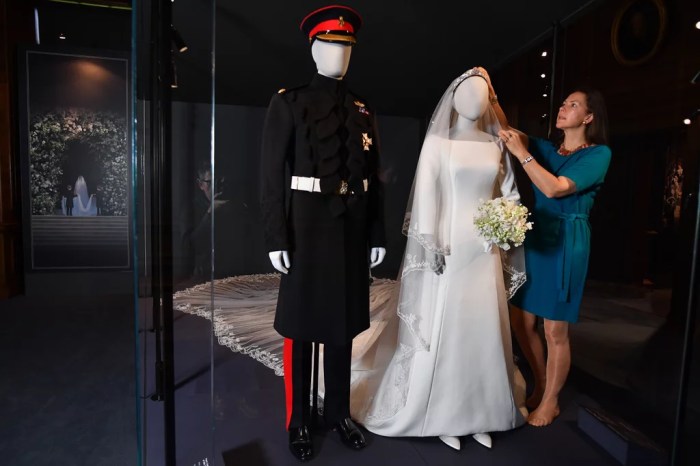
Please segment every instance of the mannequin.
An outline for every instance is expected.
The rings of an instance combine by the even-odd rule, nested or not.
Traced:
[[[467,79],[455,89],[453,104],[454,109],[457,114],[454,126],[450,129],[450,139],[454,140],[488,142],[493,141],[494,137],[478,128],[478,121],[485,112],[489,104],[489,91],[487,82],[482,79]],[[438,437],[447,445],[456,450],[460,450],[461,444],[459,437],[442,435]],[[476,433],[471,436],[479,443],[488,448],[492,448],[492,439],[488,433]]]
[[[380,264],[385,256],[383,222],[383,187],[379,176],[379,159],[373,113],[364,100],[350,91],[343,80],[361,22],[359,15],[351,8],[334,5],[314,11],[302,21],[300,28],[309,41],[311,54],[318,72],[308,85],[278,91],[271,100],[265,123],[262,152],[262,211],[269,257],[274,268],[282,273],[273,328],[284,337],[283,358],[290,452],[302,462],[314,457],[310,400],[312,350],[323,344],[324,424],[337,432],[343,444],[356,451],[366,445],[363,434],[350,418],[350,366],[353,338],[369,327],[369,269]],[[289,170],[291,181],[285,175]]]
[[[351,46],[334,43],[325,42],[316,40],[312,43],[311,50],[312,56],[317,68],[319,74],[333,79],[342,80],[348,70],[352,48]],[[282,273],[287,274],[291,265],[288,251],[283,250],[269,252],[269,257],[272,264],[275,269]],[[379,247],[372,247],[370,254],[370,267],[373,268],[382,263],[386,253],[385,248]]]
[[[482,79],[467,79],[456,88],[454,95],[453,106],[457,114],[456,121],[450,132],[450,139],[457,140],[467,140],[485,142],[493,141],[494,137],[478,128],[478,121],[485,112],[489,104],[488,95],[488,84]]]
[[[350,58],[352,50],[351,46],[343,44],[318,41],[314,41],[311,47],[311,53],[319,74],[336,79],[343,79],[347,72],[349,65]]]
[[[490,107],[488,87],[483,73],[475,67],[455,79],[444,93],[431,119],[419,159],[404,228],[407,239],[396,306],[396,329],[376,339],[376,344],[356,366],[364,368],[356,375],[363,399],[354,398],[353,413],[371,433],[390,437],[438,437],[451,448],[460,449],[460,437],[468,435],[484,446],[491,448],[490,432],[510,430],[525,422],[515,390],[517,373],[513,363],[507,301],[525,280],[521,248],[513,248],[504,255],[500,249],[485,250],[472,220],[482,200],[502,197],[515,201],[519,198],[511,163],[497,135],[498,122]]]

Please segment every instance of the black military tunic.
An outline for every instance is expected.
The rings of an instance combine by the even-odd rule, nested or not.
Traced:
[[[288,250],[291,262],[289,273],[282,275],[274,327],[282,335],[290,339],[333,344],[347,343],[369,326],[368,248],[384,246],[383,207],[383,188],[378,176],[379,164],[374,116],[364,100],[348,91],[344,82],[317,74],[309,85],[278,93],[273,97],[269,106],[264,129],[262,149],[262,208],[268,251]],[[290,189],[290,175],[320,179],[320,192],[309,192]],[[347,194],[340,194],[342,183],[347,182]],[[368,181],[366,193],[363,179]]]

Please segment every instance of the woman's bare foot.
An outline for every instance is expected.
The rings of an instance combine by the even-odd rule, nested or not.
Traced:
[[[527,398],[526,403],[526,407],[531,411],[535,410],[540,404],[543,396],[544,390],[543,386],[541,387],[535,386],[531,395]]]
[[[560,414],[560,410],[556,400],[547,400],[549,401],[544,401],[528,416],[527,423],[533,426],[542,427],[551,424],[556,417]]]

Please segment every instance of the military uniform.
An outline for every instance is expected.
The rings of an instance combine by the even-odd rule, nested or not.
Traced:
[[[314,455],[309,431],[312,342],[324,344],[324,416],[327,424],[336,426],[344,443],[354,449],[365,447],[364,437],[349,418],[350,363],[353,337],[369,327],[369,248],[384,246],[383,209],[383,190],[379,175],[379,161],[373,113],[363,99],[348,90],[344,81],[317,74],[308,85],[288,90],[282,89],[272,97],[265,122],[262,150],[262,210],[268,251],[287,251],[291,262],[289,270],[281,279],[274,327],[284,338],[284,362],[287,409],[287,427],[290,432],[290,449],[299,460],[306,461]],[[355,43],[355,34],[361,24],[360,16],[351,8],[334,5],[316,10],[303,19],[300,28],[313,46],[315,40],[349,46]]]
[[[378,176],[379,162],[373,113],[363,99],[346,89],[345,82],[316,74],[309,85],[281,92],[273,96],[269,106],[264,130],[262,158],[263,187],[262,206],[268,251],[288,250],[292,265],[288,273],[282,276],[274,327],[281,335],[296,341],[325,343],[324,359],[328,359],[330,346],[349,347],[353,337],[369,327],[368,249],[385,245],[382,210],[383,188]],[[343,348],[343,354],[347,353],[347,385],[349,391],[349,352]],[[285,176],[287,169],[293,178]],[[326,373],[326,387],[330,383]]]
[[[326,343],[346,343],[369,326],[368,248],[384,245],[382,214],[382,185],[377,175],[378,161],[373,116],[364,101],[347,90],[343,82],[317,74],[309,85],[274,95],[270,104],[265,125],[263,145],[263,210],[267,246],[269,251],[288,250],[293,267],[282,277],[275,326],[279,333],[289,338]],[[290,188],[292,181],[285,177],[285,167],[297,178],[318,180],[312,192]],[[346,193],[341,195],[346,181]]]

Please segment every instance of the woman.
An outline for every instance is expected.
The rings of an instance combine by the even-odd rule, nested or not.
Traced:
[[[386,436],[436,436],[453,448],[460,449],[460,436],[471,435],[482,444],[490,446],[489,432],[513,429],[524,422],[513,392],[515,374],[512,353],[507,299],[525,279],[523,268],[513,268],[515,260],[503,262],[498,247],[486,252],[472,221],[481,200],[501,196],[518,201],[519,196],[508,156],[497,136],[499,127],[489,101],[489,90],[484,73],[475,67],[454,80],[445,93],[433,115],[419,159],[405,230],[407,237],[398,301],[398,338],[391,338],[391,330],[384,330],[376,353],[368,352],[377,372],[364,381],[368,387],[356,382],[353,386],[351,412],[369,431]],[[522,249],[509,250],[509,259],[514,259]],[[388,365],[379,355],[389,356]]]
[[[497,114],[504,128],[499,134],[510,152],[517,158],[533,185],[535,200],[532,216],[534,227],[525,240],[525,250],[528,281],[512,299],[511,324],[518,341],[534,373],[535,387],[526,405],[533,410],[526,421],[533,426],[548,426],[559,414],[558,396],[565,382],[570,366],[569,324],[577,321],[587,271],[590,246],[590,228],[588,217],[597,193],[602,185],[610,162],[611,152],[607,144],[607,113],[602,95],[596,90],[580,88],[569,95],[559,108],[556,125],[564,137],[559,145],[537,138],[529,138],[518,130],[509,127],[501,109],[495,104]],[[536,325],[537,316],[544,318],[544,330],[547,348],[547,359]]]

